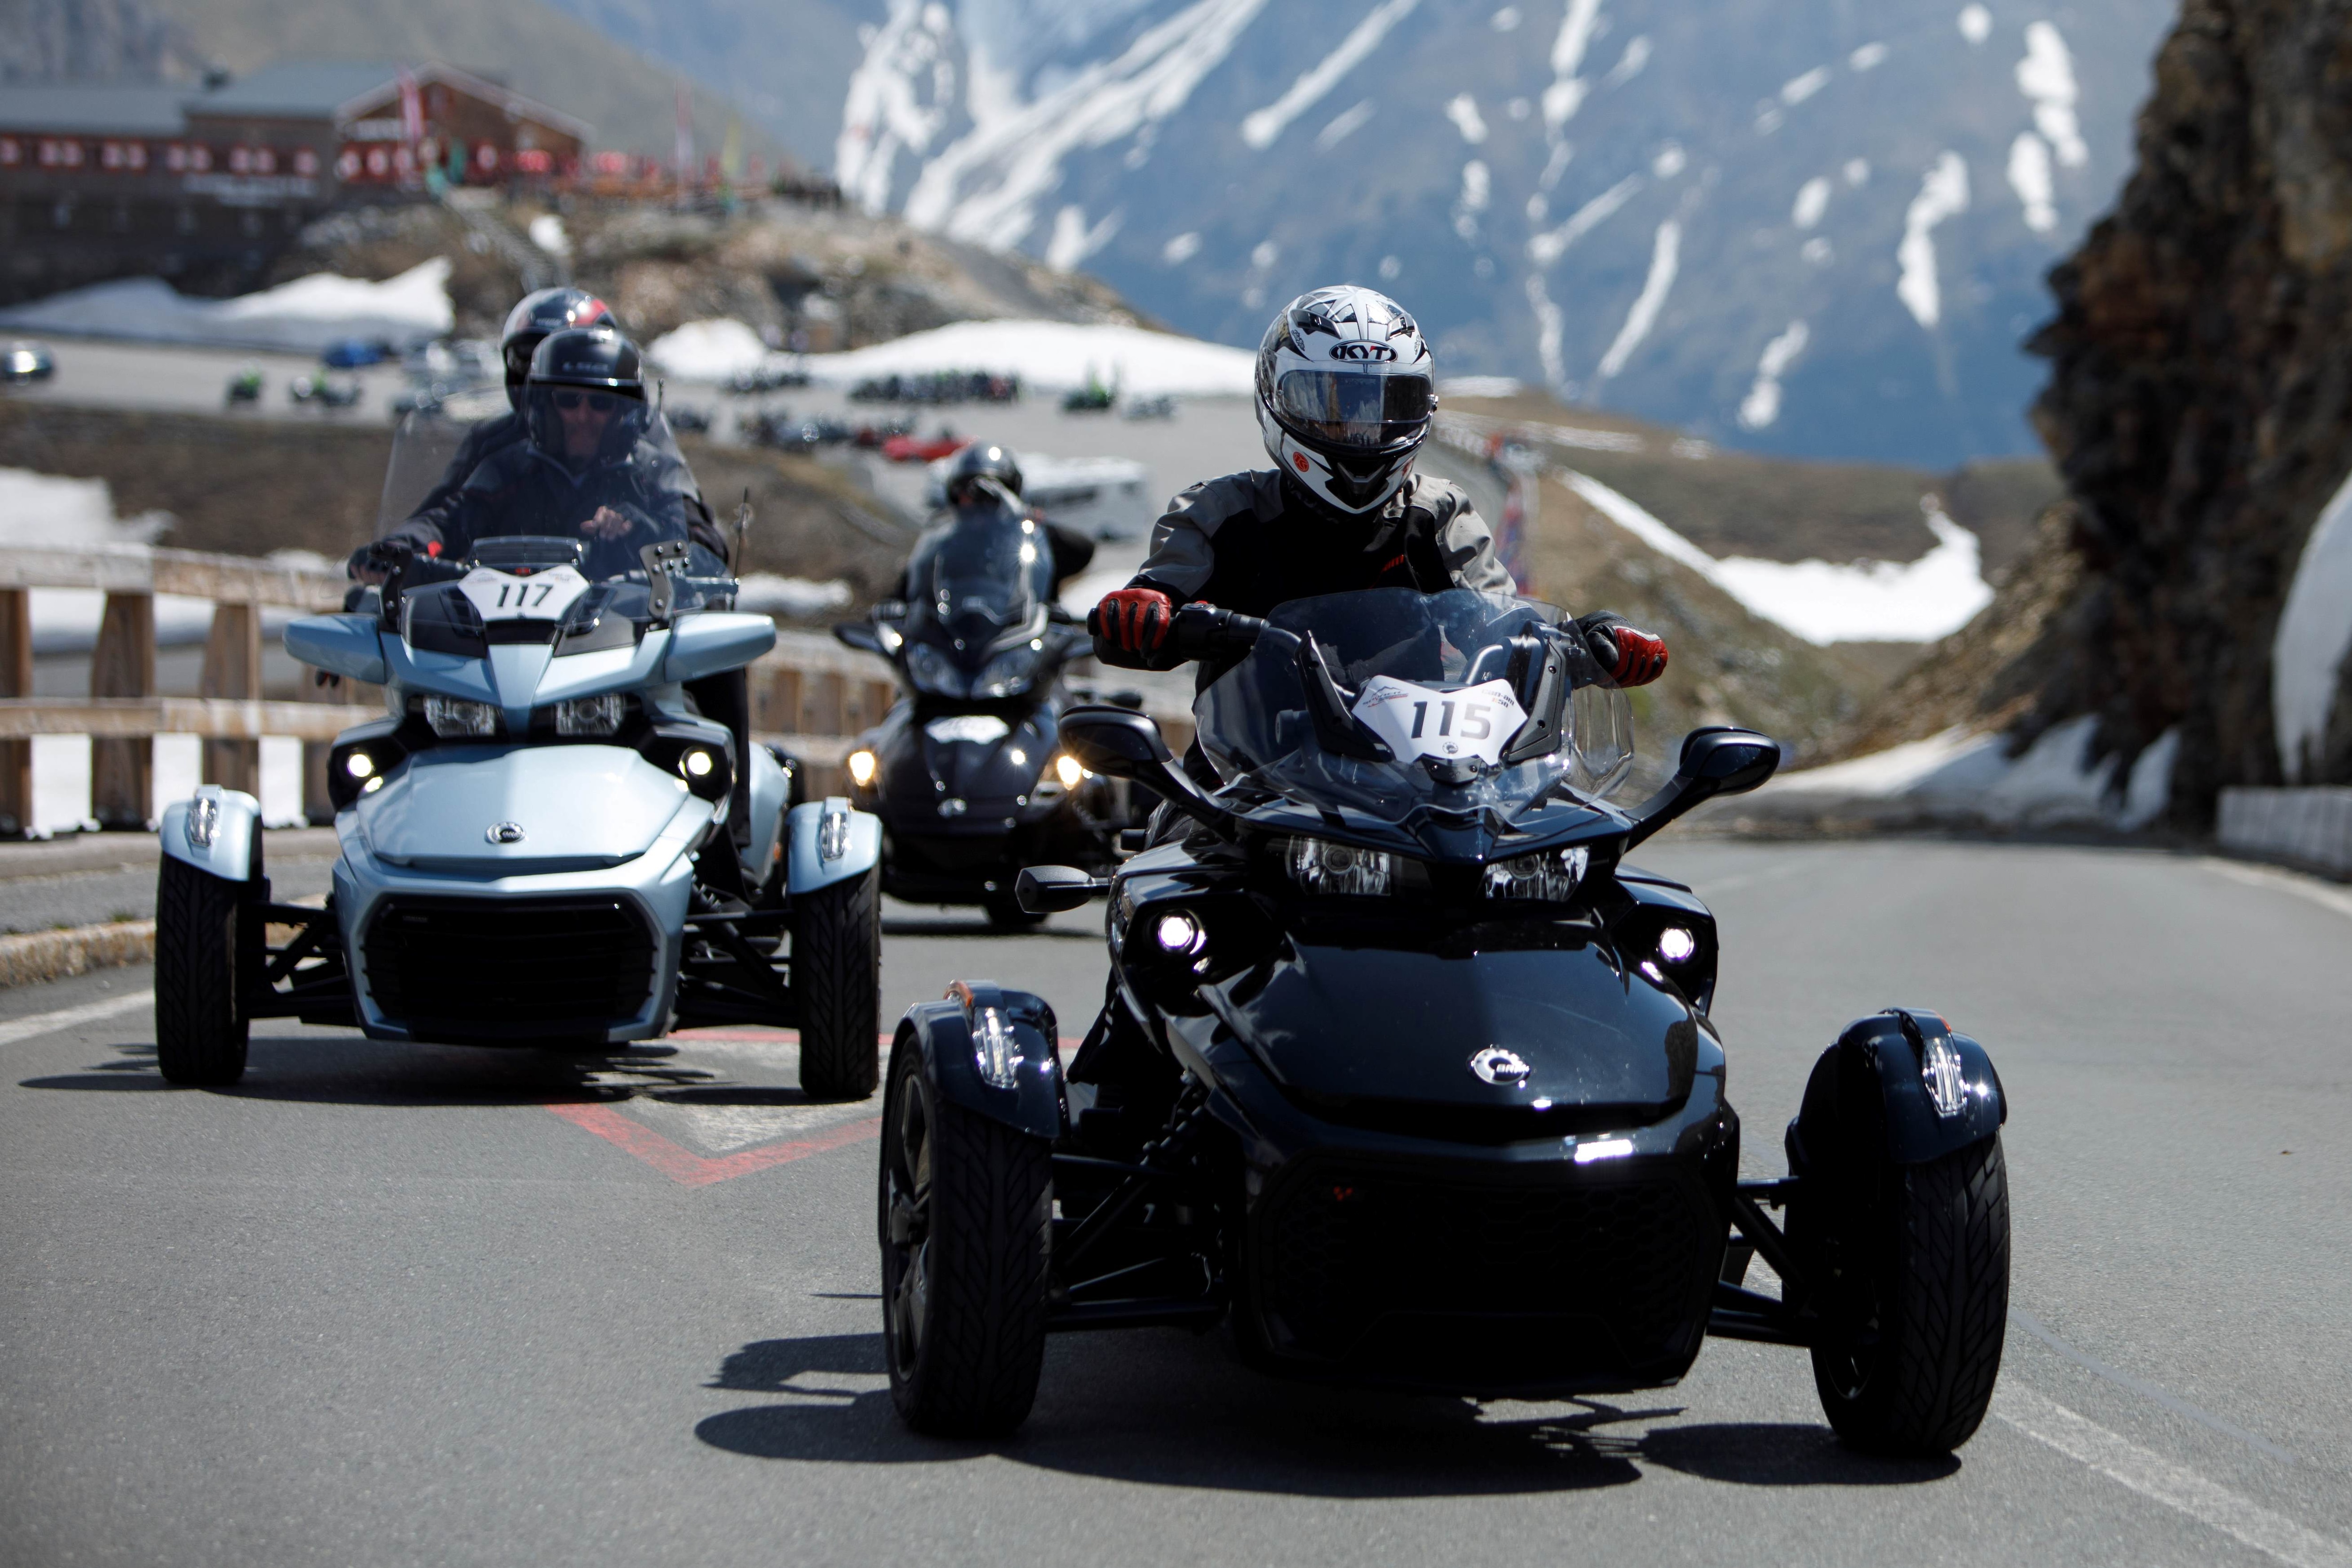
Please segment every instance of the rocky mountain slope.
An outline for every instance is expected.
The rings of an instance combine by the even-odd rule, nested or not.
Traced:
[[[1306,286],[1343,277],[1391,284],[1435,331],[1448,370],[1497,372],[1758,450],[1945,465],[2032,448],[2022,412],[2042,375],[2017,345],[2049,311],[2040,277],[2110,200],[2128,163],[2128,127],[2173,0],[2079,0],[2054,9],[2007,0],[1891,0],[1878,6],[1790,6],[1753,0],[803,0],[763,36],[734,25],[735,0],[687,0],[644,46],[684,63],[729,42],[738,70],[789,84],[796,115],[818,100],[839,106],[828,162],[857,199],[954,237],[1087,267],[1180,329],[1229,342],[1254,342],[1274,303]],[[863,23],[862,43],[845,82],[799,64],[835,59],[843,26]],[[556,0],[594,20],[624,0]]]
[[[2273,711],[2273,635],[2314,523],[2352,466],[2352,0],[2186,0],[2180,23],[2158,57],[2158,91],[2138,129],[2138,162],[2116,211],[2053,277],[2061,313],[2037,341],[2053,370],[2035,418],[2074,497],[2070,536],[2082,580],[2033,655],[2037,724],[2084,712],[2098,714],[2097,747],[2130,758],[2176,727],[2180,734],[2173,810],[2189,825],[2209,819],[2221,785],[2280,781],[2284,769]],[[2333,724],[2292,759],[2303,782],[2352,781],[2352,695],[2337,665]]]

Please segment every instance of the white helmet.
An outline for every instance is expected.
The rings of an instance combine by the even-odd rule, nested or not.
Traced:
[[[1295,299],[1275,317],[1261,344],[1255,375],[1261,428],[1266,449],[1284,474],[1323,503],[1345,514],[1366,515],[1383,507],[1410,476],[1412,458],[1428,433],[1436,403],[1431,352],[1412,317],[1387,296],[1358,285],[1318,288]]]

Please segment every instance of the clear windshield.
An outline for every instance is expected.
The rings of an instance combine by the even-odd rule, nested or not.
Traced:
[[[1276,608],[1253,652],[1203,692],[1194,706],[1199,739],[1221,776],[1305,801],[1349,806],[1387,821],[1400,821],[1418,807],[1499,810],[1507,818],[1549,793],[1603,797],[1622,781],[1633,763],[1631,710],[1559,609],[1539,602],[1461,589],[1427,596],[1407,589],[1384,589],[1295,601]],[[1540,671],[1556,659],[1569,691],[1555,716],[1545,712]],[[1311,692],[1318,654],[1333,683],[1330,693]]]
[[[380,497],[373,538],[383,538],[411,518],[434,490],[441,485],[462,486],[469,475],[455,471],[453,465],[471,434],[512,414],[503,391],[404,413],[397,425]],[[664,460],[687,472],[688,466],[666,415],[657,408],[653,410],[639,436]]]

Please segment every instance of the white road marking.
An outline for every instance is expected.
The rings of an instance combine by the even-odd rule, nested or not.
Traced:
[[[2233,881],[2294,895],[2348,916],[2352,916],[2352,891],[2338,888],[2307,876],[2288,871],[2205,856],[2199,862],[2207,869]]]
[[[152,990],[144,989],[76,1007],[0,1022],[0,1046],[115,1016],[152,1005]]]
[[[2298,1462],[2295,1454],[2206,1411],[2156,1385],[2145,1381],[2089,1355],[2052,1332],[2029,1312],[2011,1306],[2009,1320],[2062,1356],[2107,1380],[2151,1400],[2181,1416],[2242,1442],[2275,1458],[2291,1463]]]
[[[2012,1427],[2138,1493],[2195,1519],[2294,1568],[2352,1568],[2352,1548],[2317,1533],[2192,1470],[2138,1446],[2045,1396],[2012,1383],[2003,1383],[1996,1392],[1991,1413]]]

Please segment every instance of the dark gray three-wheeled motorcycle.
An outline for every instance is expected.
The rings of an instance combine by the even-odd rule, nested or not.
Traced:
[[[1723,1046],[1710,1019],[1718,956],[1714,919],[1688,888],[1625,864],[1624,853],[1697,803],[1762,784],[1780,761],[1773,741],[1721,726],[1687,736],[1674,779],[1630,811],[1603,799],[1631,758],[1624,704],[1555,609],[1506,597],[1382,590],[1290,602],[1264,622],[1194,606],[1178,616],[1185,653],[1234,662],[1198,702],[1199,738],[1223,784],[1206,792],[1176,768],[1149,719],[1110,707],[1066,714],[1064,741],[1096,771],[1140,780],[1168,800],[1170,821],[1109,879],[1112,1004],[1065,1074],[1046,1004],[1024,992],[964,982],[900,1022],[888,1071],[878,1206],[886,1337],[894,1398],[911,1425],[944,1434],[1004,1432],[1030,1410],[1051,1331],[1229,1322],[1244,1357],[1282,1375],[1480,1396],[1552,1396],[1668,1385],[1686,1373],[1707,1333],[1808,1346],[1828,1418],[1850,1443],[1884,1453],[1943,1453],[1971,1436],[1988,1407],[2003,1344],[2009,1260],[2000,1084],[1983,1049],[1927,1009],[1892,1009],[1853,1022],[1819,1061],[1787,1135],[1788,1177],[1743,1182]],[[1032,907],[1072,907],[1102,885],[1071,868],[1038,867],[1021,879]],[[1742,1283],[1759,1252],[1781,1281],[1778,1296]]]

